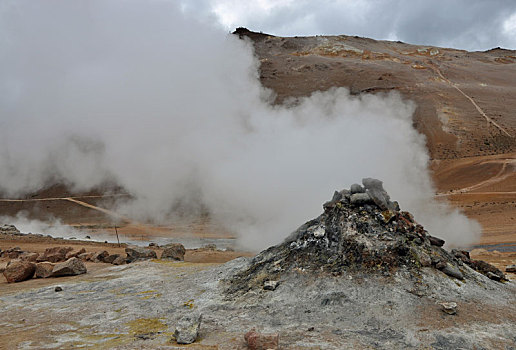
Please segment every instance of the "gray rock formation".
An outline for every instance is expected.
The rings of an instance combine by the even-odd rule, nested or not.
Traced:
[[[373,201],[380,209],[385,211],[388,210],[394,211],[397,209],[395,204],[390,201],[390,197],[387,193],[383,188],[383,182],[379,180],[371,178],[363,178],[362,182],[366,191],[369,195]]]
[[[87,272],[87,269],[83,262],[79,259],[74,257],[69,259],[66,261],[55,265],[52,271],[51,277],[71,276],[83,274]]]
[[[184,256],[186,251],[183,245],[179,243],[171,243],[166,245],[165,244],[161,257],[161,259],[172,260],[180,261],[184,261]]]
[[[131,262],[139,260],[157,259],[157,255],[155,251],[154,250],[141,247],[133,246],[131,246],[124,249],[127,255],[127,259],[126,257],[127,262]]]
[[[198,336],[201,323],[202,319],[202,315],[195,312],[193,312],[182,317],[178,322],[175,329],[174,334],[175,339],[178,344],[190,344],[196,341]]]

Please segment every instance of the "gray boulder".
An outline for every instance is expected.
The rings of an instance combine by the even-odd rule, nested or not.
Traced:
[[[360,193],[364,193],[365,191],[365,190],[361,185],[357,184],[352,184],[350,188],[350,193],[353,194]]]
[[[87,268],[84,264],[79,258],[73,257],[61,263],[55,265],[52,271],[51,277],[71,276],[83,274],[87,272]]]
[[[350,202],[353,205],[358,206],[362,205],[374,203],[368,193],[356,193],[351,195]]]
[[[127,259],[125,259],[129,262],[132,262],[138,260],[143,260],[156,259],[157,255],[155,251],[150,249],[144,248],[142,247],[133,246],[125,248],[125,251],[127,255]]]
[[[194,313],[183,316],[178,322],[174,334],[175,339],[178,344],[190,344],[196,341],[199,332],[200,326],[202,319],[202,314]]]
[[[165,246],[161,256],[161,259],[184,261],[184,256],[186,251],[183,245],[179,243],[172,243]]]
[[[367,193],[368,193],[373,201],[379,208],[383,210],[387,210],[396,211],[396,205],[390,201],[390,197],[384,189],[383,186],[383,182],[379,180],[371,178],[364,178],[362,181]]]

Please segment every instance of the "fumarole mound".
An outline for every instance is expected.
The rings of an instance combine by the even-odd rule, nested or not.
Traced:
[[[450,253],[443,248],[444,240],[431,236],[414,218],[409,212],[401,211],[397,202],[391,201],[380,180],[368,178],[362,180],[363,186],[354,183],[349,190],[336,191],[331,201],[323,205],[324,213],[303,225],[281,244],[265,250],[256,257],[248,268],[233,278],[228,289],[229,294],[246,292],[255,287],[260,287],[267,281],[279,281],[285,273],[294,271],[303,272],[314,272],[338,276],[344,274],[376,274],[387,277],[399,270],[408,271],[415,277],[421,274],[423,268],[428,267],[439,271],[442,278],[454,278],[460,281],[479,278],[475,270],[498,282],[506,281],[505,275],[495,267],[485,262],[470,259],[468,252],[454,249]]]

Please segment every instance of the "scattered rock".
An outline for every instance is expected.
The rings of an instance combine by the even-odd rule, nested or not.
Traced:
[[[211,250],[217,250],[217,248],[216,244],[206,244],[202,246],[202,249]]]
[[[86,266],[84,264],[80,259],[76,258],[72,258],[62,263],[56,264],[53,269],[51,276],[52,277],[70,276],[83,274],[87,272]]]
[[[179,320],[175,330],[174,335],[175,339],[178,344],[190,344],[196,341],[199,332],[200,326],[202,319],[202,315],[197,313],[193,313],[184,316]]]
[[[100,252],[96,252],[92,255],[91,260],[94,262],[106,262],[104,261],[109,255],[110,254],[106,251],[102,251]]]
[[[247,332],[244,336],[248,349],[253,350],[267,350],[271,349],[274,350],[279,349],[279,334],[265,334],[259,333],[254,329],[250,330],[252,331]]]
[[[278,283],[280,282],[276,281],[269,280],[264,282],[264,286],[263,289],[265,290],[274,291],[277,287],[280,284]]]
[[[15,247],[7,249],[3,252],[2,256],[11,259],[18,259],[20,255],[21,255],[24,253],[21,249],[20,247]]]
[[[142,247],[133,246],[125,248],[125,251],[127,255],[127,262],[132,262],[137,260],[141,260],[156,259],[157,255],[155,251],[150,249],[144,248]]]
[[[112,254],[110,255],[109,255],[103,259],[103,262],[112,264],[114,260],[122,256],[119,255],[121,254]]]
[[[514,265],[507,265],[505,269],[506,272],[516,273],[516,264],[512,264]]]
[[[91,238],[88,234],[86,237],[85,235],[85,239],[91,239]]]
[[[56,286],[54,290],[55,292],[59,292],[63,291],[62,287],[60,286]]]
[[[36,267],[33,262],[26,261],[22,261],[18,260],[19,261],[11,261],[7,266],[3,273],[8,283],[12,283],[24,281],[32,278],[34,275]]]
[[[457,312],[457,304],[454,302],[444,302],[440,303],[443,312],[450,315],[455,315]]]
[[[153,242],[151,242],[147,245],[150,247],[157,247],[157,244]]]
[[[126,263],[126,259],[124,257],[120,256],[118,256],[118,257],[114,259],[111,263],[114,265],[122,265]]]
[[[436,269],[437,268],[447,275],[451,277],[453,277],[462,280],[464,277],[461,271],[456,267],[448,263],[441,261],[436,265]]]
[[[354,193],[356,194],[352,194],[350,200],[351,204],[356,206],[360,206],[373,203],[373,201],[369,194],[367,193]]]
[[[39,253],[32,252],[22,252],[24,253],[20,254],[19,259],[26,261],[35,262],[36,262],[38,257],[39,257]]]
[[[492,280],[497,281],[501,281],[503,277],[499,276],[499,275],[494,273],[490,271],[486,273],[486,276]]]
[[[37,278],[47,278],[51,276],[54,268],[55,264],[48,262],[38,262],[40,263],[36,263],[35,276]]]
[[[91,261],[92,256],[93,258],[94,253],[90,252],[91,253],[83,253],[78,255],[77,258],[78,258],[83,261]]]
[[[19,233],[21,232],[13,225],[9,224],[2,224],[4,225],[0,226],[0,233],[6,234]]]
[[[43,254],[37,260],[38,262],[47,261],[55,263],[63,261],[65,261],[67,253],[73,250],[73,248],[71,247],[50,247],[52,248],[47,248]]]
[[[430,242],[430,244],[438,247],[442,247],[445,243],[445,241],[439,238],[429,235],[427,235],[428,238]]]
[[[82,248],[78,251],[71,251],[66,254],[65,259],[66,260],[67,260],[73,257],[77,257],[82,254],[86,253],[86,252],[85,248]]]
[[[161,256],[161,259],[184,261],[184,256],[186,251],[183,245],[179,243],[172,243],[165,246]]]

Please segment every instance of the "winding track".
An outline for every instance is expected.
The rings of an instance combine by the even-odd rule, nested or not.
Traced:
[[[499,172],[492,177],[473,185],[459,189],[446,192],[441,192],[436,194],[437,197],[448,196],[458,194],[465,194],[479,188],[502,181],[506,179],[514,174],[514,172],[508,172],[507,168],[509,164],[516,164],[516,159],[504,159],[502,160],[487,160],[478,164],[495,163],[502,163],[502,167]],[[474,192],[474,194],[512,194],[516,193],[516,192],[504,191],[497,192],[495,191],[490,191],[488,192]]]
[[[477,110],[485,119],[488,123],[494,126],[503,133],[507,136],[513,138],[513,136],[501,126],[497,123],[485,113],[475,101],[454,83],[444,76],[440,69],[432,62],[427,62],[431,69],[439,75],[439,77],[460,93],[467,99],[468,99]]]

